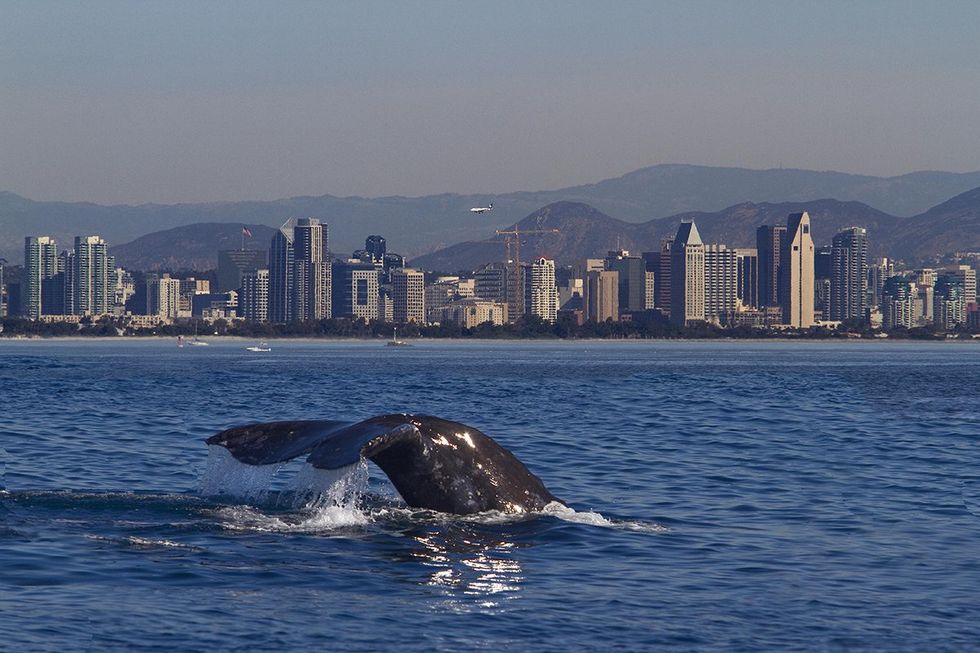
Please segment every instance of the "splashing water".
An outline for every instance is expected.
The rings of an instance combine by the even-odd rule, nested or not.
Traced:
[[[210,445],[206,469],[200,483],[200,493],[205,496],[231,496],[248,500],[262,500],[268,495],[273,478],[283,465],[275,464],[259,466],[248,465],[235,459],[226,448],[216,445]]]
[[[366,461],[362,458],[358,463],[337,469],[331,470],[318,469],[309,464],[305,464],[296,476],[293,482],[295,493],[293,502],[294,507],[310,510],[332,507],[354,508],[368,486],[368,469]]]
[[[217,513],[229,529],[281,532],[316,532],[366,524],[370,520],[357,506],[368,484],[368,466],[363,459],[356,464],[334,470],[322,470],[305,463],[291,481],[291,506],[299,514],[287,515],[270,515],[252,507],[240,506],[219,509]],[[208,464],[200,485],[200,492],[206,496],[229,496],[259,502],[267,498],[276,475],[285,466],[281,464],[254,466],[238,462],[225,447],[213,445],[209,448]]]

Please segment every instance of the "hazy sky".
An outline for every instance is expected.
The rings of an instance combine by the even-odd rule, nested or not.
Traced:
[[[303,194],[402,195],[554,188],[596,181],[656,163],[812,168],[889,175],[923,169],[980,170],[980,3],[973,1],[719,2],[503,2],[222,2],[211,0],[140,2],[0,2],[0,187],[32,198],[134,203],[276,198]]]

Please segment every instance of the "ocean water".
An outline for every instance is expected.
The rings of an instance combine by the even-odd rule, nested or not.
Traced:
[[[980,648],[980,347],[973,343],[531,342],[421,342],[413,348],[387,348],[376,342],[273,341],[271,353],[248,353],[240,341],[179,349],[169,340],[0,341],[0,651],[224,651],[228,650],[487,651],[962,651]],[[238,479],[240,498],[203,496],[200,489],[233,469],[209,458],[205,438],[234,424],[285,419],[357,419],[388,412],[426,412],[474,425],[508,448],[570,506],[520,518],[492,514],[458,517],[406,508],[378,469],[359,464],[337,484],[297,497],[305,470],[299,462]]]

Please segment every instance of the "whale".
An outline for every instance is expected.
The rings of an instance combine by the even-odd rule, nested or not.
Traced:
[[[316,469],[335,470],[355,464],[363,458],[372,461],[384,472],[409,507],[462,515],[490,511],[513,513],[535,512],[554,502],[564,505],[515,455],[478,429],[461,423],[429,415],[387,414],[355,422],[328,420],[307,420],[258,423],[229,428],[207,439],[207,445],[224,447],[238,461],[247,465],[259,466],[285,462],[305,455],[307,463]]]

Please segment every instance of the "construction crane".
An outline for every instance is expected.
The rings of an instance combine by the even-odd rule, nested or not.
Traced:
[[[524,289],[521,280],[520,255],[521,237],[529,235],[559,234],[560,230],[556,228],[546,229],[520,230],[516,226],[512,229],[496,230],[495,234],[504,236],[505,249],[506,255],[505,261],[509,267],[508,292],[508,316],[510,320],[514,320],[523,315],[524,303],[523,293]]]

